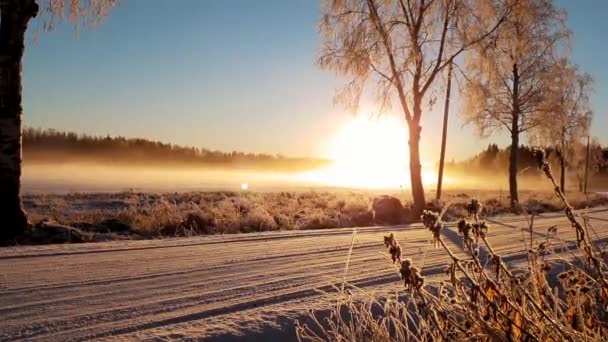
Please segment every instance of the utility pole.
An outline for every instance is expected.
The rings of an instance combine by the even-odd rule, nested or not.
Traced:
[[[588,133],[586,151],[585,167],[584,180],[584,193],[587,194],[588,174],[589,163],[590,143],[590,133]]]
[[[587,121],[586,126],[587,124],[587,139],[586,154],[585,163],[584,184],[584,193],[587,194],[588,190],[588,173],[589,165],[590,143],[591,128],[592,116],[592,112],[590,111],[586,113]]]
[[[447,131],[449,108],[450,101],[451,83],[453,65],[451,61],[448,68],[448,76],[447,83],[446,96],[444,110],[443,128],[442,135],[442,140],[439,167],[436,197],[438,201],[441,197],[442,186],[444,167],[446,146],[447,136]]]

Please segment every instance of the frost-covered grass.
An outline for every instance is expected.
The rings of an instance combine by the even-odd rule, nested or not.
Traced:
[[[98,231],[123,229],[146,237],[171,236],[187,236],[203,234],[219,234],[248,232],[370,226],[375,224],[370,203],[379,193],[368,191],[340,191],[326,192],[309,191],[305,192],[223,192],[149,193],[130,192],[112,193],[34,194],[25,195],[23,200],[31,221],[35,223],[47,218],[64,225],[81,229]],[[496,191],[463,190],[446,192],[442,201],[429,201],[427,209],[438,210],[448,202],[452,203],[443,219],[456,220],[466,213],[465,204],[471,197],[477,197],[484,205],[486,216],[499,215],[511,213],[507,194]],[[561,210],[564,206],[550,192],[522,191],[520,195],[522,206],[515,211],[519,213],[524,211],[536,213]],[[582,208],[608,204],[608,198],[594,194],[573,193],[568,196],[574,208]],[[401,223],[408,223],[416,220],[410,214],[410,194],[406,192],[390,194],[400,199],[404,206]],[[433,198],[435,193],[429,193],[427,198]]]

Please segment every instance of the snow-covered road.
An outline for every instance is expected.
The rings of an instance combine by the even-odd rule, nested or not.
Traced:
[[[330,298],[316,289],[331,290],[329,284],[342,278],[352,229],[328,229],[311,231],[290,231],[146,241],[121,241],[104,243],[0,248],[0,341],[27,340],[55,341],[72,340],[137,340],[146,339],[169,340],[267,340],[270,336],[282,341],[293,339],[293,319],[305,314],[310,305],[320,307]],[[411,226],[358,228],[347,280],[361,287],[375,290],[401,288],[395,271],[380,253],[384,251],[382,234],[394,231],[404,248],[404,254],[419,263],[429,240],[429,232],[417,225]],[[492,221],[489,239],[506,262],[517,262],[525,259],[524,239],[528,241],[526,218],[511,216]],[[549,227],[557,224],[561,236],[572,242],[573,236],[569,225],[561,216],[535,219],[535,239],[540,242]],[[439,276],[447,259],[441,250],[430,247],[426,255],[423,274]],[[594,228],[602,242],[608,241],[608,211],[604,209],[588,213]],[[461,240],[453,223],[444,233],[455,249],[461,248]]]

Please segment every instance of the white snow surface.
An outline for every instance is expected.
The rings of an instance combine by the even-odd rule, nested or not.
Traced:
[[[289,231],[157,240],[14,247],[0,248],[0,341],[51,341],[132,340],[289,341],[295,339],[293,325],[294,319],[306,320],[309,308],[322,309],[336,302],[330,284],[341,282],[353,229],[327,229],[310,231]],[[402,288],[399,278],[384,256],[383,235],[393,231],[402,245],[404,256],[411,257],[418,266],[426,249],[423,272],[430,279],[440,279],[448,258],[442,250],[428,247],[430,233],[419,225],[358,228],[347,280],[357,286],[372,292],[384,292]],[[489,239],[505,262],[517,263],[526,259],[526,251],[523,240],[529,241],[527,220],[522,215],[490,219]],[[539,244],[544,238],[548,227],[557,225],[561,237],[572,243],[575,235],[564,217],[551,215],[547,217],[537,217],[534,222],[534,238]],[[597,209],[587,213],[601,242],[608,241],[608,209]],[[452,222],[444,231],[444,236],[455,251],[462,251],[462,242]]]

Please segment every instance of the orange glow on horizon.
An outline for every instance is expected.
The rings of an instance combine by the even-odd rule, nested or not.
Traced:
[[[379,117],[370,118],[362,116],[355,117],[344,126],[332,140],[330,157],[335,161],[333,165],[324,169],[305,173],[299,177],[302,181],[329,186],[372,189],[410,189],[408,134],[405,124],[395,116],[389,115]],[[436,182],[436,173],[428,163],[423,162],[423,183],[431,184]]]

